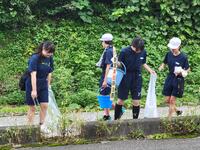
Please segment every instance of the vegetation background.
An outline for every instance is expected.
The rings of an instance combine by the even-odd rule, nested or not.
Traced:
[[[27,66],[28,59],[39,43],[45,40],[52,40],[56,45],[56,52],[54,57],[55,65],[55,69],[52,86],[56,96],[57,101],[60,107],[66,107],[74,109],[81,109],[90,110],[93,108],[98,108],[97,98],[96,98],[101,70],[95,66],[103,50],[99,39],[104,32],[111,32],[114,36],[114,43],[119,53],[121,48],[129,45],[135,36],[140,36],[145,39],[148,56],[147,63],[158,73],[158,78],[156,87],[158,99],[158,105],[162,105],[164,101],[161,93],[164,80],[167,74],[168,69],[162,72],[158,72],[158,68],[168,50],[166,45],[171,37],[178,36],[182,41],[182,51],[187,54],[191,69],[191,73],[186,78],[184,98],[178,100],[179,104],[198,104],[200,99],[200,64],[200,0],[103,0],[9,0],[0,0],[0,105],[24,105],[24,93],[19,90],[18,85],[19,78]],[[144,105],[150,76],[146,71],[143,71],[143,76],[142,105]],[[125,102],[128,108],[131,104],[130,100]]]

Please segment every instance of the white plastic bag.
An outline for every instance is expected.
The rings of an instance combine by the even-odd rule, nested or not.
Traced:
[[[58,135],[59,129],[59,121],[61,117],[61,114],[57,105],[53,92],[51,88],[50,87],[48,91],[49,95],[49,98],[48,107],[46,115],[45,121],[41,128],[41,131],[45,133],[50,133],[56,135]]]
[[[148,90],[148,92],[146,100],[145,108],[144,113],[144,117],[147,118],[154,118],[158,117],[157,107],[156,100],[155,88],[157,76],[152,74],[151,73],[150,80]]]
[[[181,66],[175,66],[174,69],[174,73],[177,74],[181,73],[183,70]]]

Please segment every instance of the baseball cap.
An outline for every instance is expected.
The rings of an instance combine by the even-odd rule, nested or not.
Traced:
[[[100,39],[100,41],[112,41],[113,39],[113,35],[109,33],[105,33],[105,35],[104,33]]]
[[[179,38],[175,37],[174,37],[171,39],[170,40],[167,46],[171,49],[175,49],[179,48],[179,47],[181,44],[181,40]]]

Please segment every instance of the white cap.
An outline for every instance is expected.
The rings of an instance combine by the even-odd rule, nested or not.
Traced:
[[[104,33],[106,34],[103,34],[100,40],[101,41],[112,41],[113,39],[113,38],[112,34],[108,33]]]
[[[181,44],[181,40],[179,38],[175,37],[174,37],[171,39],[170,40],[167,46],[171,49],[175,49],[179,48]]]

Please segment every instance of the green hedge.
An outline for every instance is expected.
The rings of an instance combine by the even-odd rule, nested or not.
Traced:
[[[98,85],[98,81],[100,77],[101,70],[95,67],[95,65],[99,58],[103,50],[99,41],[101,34],[107,32],[111,32],[114,36],[114,44],[119,52],[122,47],[127,46],[140,30],[135,29],[135,30],[132,34],[124,30],[119,31],[120,29],[120,24],[115,23],[110,25],[109,23],[97,21],[94,25],[86,24],[78,24],[73,22],[65,21],[56,22],[48,21],[34,28],[25,28],[17,32],[8,31],[3,33],[5,43],[1,49],[0,80],[0,102],[4,104],[23,104],[24,93],[21,93],[18,89],[17,85],[20,74],[24,71],[27,66],[27,60],[39,42],[45,39],[49,39],[56,43],[55,64],[55,70],[52,85],[56,95],[59,105],[67,106],[75,103],[85,108],[88,105],[92,105],[96,106],[96,100],[95,96],[97,93]],[[199,67],[198,63],[200,59],[198,50],[199,48],[198,41],[183,39],[183,50],[189,57],[189,61],[191,65],[192,71],[186,79],[186,84],[185,93],[186,97],[191,97],[198,102],[199,96]],[[146,47],[148,54],[147,63],[157,71],[157,69],[161,63],[165,54],[168,50],[166,46],[168,41],[158,30],[158,36],[153,37],[155,30],[146,31],[140,34],[146,41]],[[163,72],[158,72],[157,93],[160,97],[163,84],[167,71],[167,69]],[[143,77],[143,96],[145,97],[148,85],[149,75],[146,71],[143,71],[144,76]],[[187,102],[191,100],[185,99]]]
[[[0,36],[0,104],[24,104],[24,93],[18,90],[18,81],[20,76],[27,66],[27,61],[29,57],[40,42],[46,39],[53,41],[56,45],[55,62],[55,70],[52,83],[59,105],[78,107],[97,106],[95,95],[97,95],[98,83],[101,71],[95,65],[99,58],[103,50],[99,39],[102,34],[106,32],[111,32],[114,36],[114,43],[119,54],[121,48],[129,45],[134,37],[138,35],[145,39],[148,56],[147,62],[153,69],[157,70],[162,61],[165,54],[168,50],[166,45],[171,37],[176,36],[180,37],[182,41],[182,51],[188,55],[191,68],[191,72],[186,79],[185,96],[182,102],[188,103],[191,102],[198,102],[200,98],[199,80],[200,68],[199,64],[200,58],[200,42],[199,38],[200,36],[199,27],[200,17],[199,9],[200,3],[196,0],[191,1],[187,0],[176,0],[170,1],[164,0],[156,1],[148,0],[140,1],[136,0],[132,1],[127,0],[125,1],[115,0],[111,1],[99,0],[92,1],[86,0],[54,1],[46,0],[41,2],[36,0],[26,1],[13,0],[11,5],[11,1],[0,1],[0,18],[1,29]],[[163,72],[158,72],[157,91],[160,103],[162,97],[161,92],[163,85],[164,79],[167,73],[167,69]],[[146,93],[148,87],[149,75],[146,71],[143,71],[143,99],[145,99]]]

